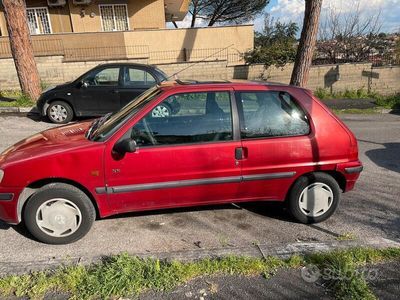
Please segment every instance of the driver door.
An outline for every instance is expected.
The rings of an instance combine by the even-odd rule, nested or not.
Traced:
[[[75,106],[80,115],[93,116],[103,115],[110,112],[115,112],[119,110],[121,106],[120,101],[120,79],[121,67],[108,67],[106,68],[99,68],[94,70],[90,73],[82,80],[83,84],[79,89],[75,98]]]
[[[106,150],[106,178],[111,208],[118,212],[186,206],[217,203],[230,202],[236,198],[239,193],[240,178],[241,172],[240,166],[235,160],[235,149],[241,146],[239,138],[234,136],[233,123],[233,118],[238,118],[232,113],[231,104],[231,90],[186,93],[173,95],[165,99],[161,104],[166,101],[171,101],[171,97],[180,104],[181,109],[176,114],[163,117],[154,117],[151,110],[160,103],[154,105],[143,118],[136,123],[126,134],[124,138],[130,137],[136,141],[138,147],[135,153],[126,153],[122,158],[113,156],[111,149]],[[215,101],[219,107],[209,105],[208,101]]]

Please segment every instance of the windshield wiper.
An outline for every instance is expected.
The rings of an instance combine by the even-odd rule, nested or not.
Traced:
[[[102,126],[109,118],[112,114],[113,113],[109,113],[105,115],[104,116],[93,121],[86,134],[86,138],[90,140],[92,140],[93,137],[96,132],[100,126]]]

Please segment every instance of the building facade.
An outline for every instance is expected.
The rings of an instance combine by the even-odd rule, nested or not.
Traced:
[[[189,0],[78,0],[26,0],[28,23],[31,35],[63,33],[101,32],[120,31],[127,31],[139,29],[162,29],[166,27],[166,22],[183,20],[189,8]],[[7,32],[4,14],[4,10],[0,2],[0,35],[6,36]]]

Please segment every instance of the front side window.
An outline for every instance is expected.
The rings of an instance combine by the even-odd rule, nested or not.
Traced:
[[[95,70],[87,75],[83,80],[87,85],[92,86],[117,86],[119,81],[119,74],[120,70],[119,66],[114,68],[108,68],[99,70]]]
[[[141,86],[152,86],[156,84],[156,80],[155,79],[151,74],[146,71],[139,69],[133,68],[129,68],[129,67],[125,69],[124,76],[124,86],[130,87]]]
[[[47,7],[42,7],[40,8],[28,8],[27,11],[27,17],[29,30],[31,35],[44,34],[51,34],[52,32],[49,14]]]
[[[166,99],[156,107],[168,107],[172,113],[163,115],[155,114],[153,110],[138,122],[132,129],[131,136],[136,142],[140,146],[168,145],[194,143],[228,141],[233,139],[232,121],[232,117],[229,92],[202,92],[198,93],[184,93],[171,96]],[[172,106],[178,106],[179,110]]]
[[[245,139],[250,138],[273,137],[288,136],[307,135],[310,131],[309,123],[305,114],[292,97],[292,96],[285,92],[273,91],[267,91],[265,92],[238,92],[236,96],[238,100],[238,105],[241,112],[241,137]]]
[[[91,136],[93,141],[104,141],[115,133],[125,122],[131,118],[137,113],[144,107],[154,99],[160,96],[163,92],[156,86],[149,89],[140,95],[125,106],[121,110],[114,114],[110,116],[105,120],[103,124],[96,129]]]
[[[99,5],[100,12],[102,24],[102,31],[125,31],[129,30],[129,26],[127,8],[126,4],[108,4],[106,5]]]

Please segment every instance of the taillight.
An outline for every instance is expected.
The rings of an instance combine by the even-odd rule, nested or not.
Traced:
[[[358,146],[357,141],[354,137],[351,139],[350,152],[350,158],[351,160],[355,160],[358,159]]]

